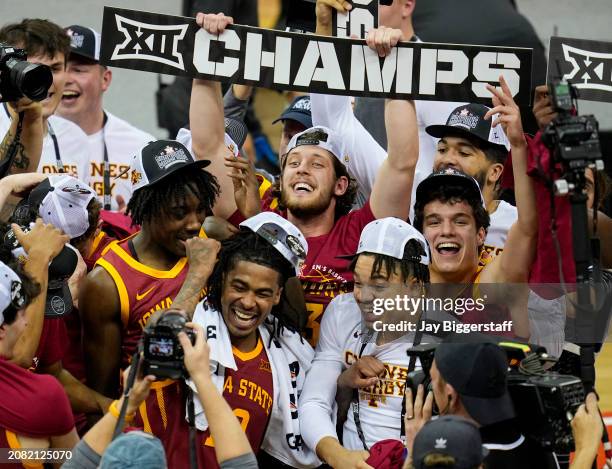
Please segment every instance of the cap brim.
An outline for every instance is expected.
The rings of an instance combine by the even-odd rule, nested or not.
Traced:
[[[76,57],[80,59],[85,59],[86,61],[98,64],[100,63],[100,60],[95,58],[95,57],[88,54],[86,54],[78,50],[72,49],[70,51],[70,56],[69,54],[68,60],[73,57]]]
[[[68,284],[68,280],[66,279],[60,288],[54,289],[48,288],[47,292],[45,308],[45,316],[50,318],[59,317],[70,314],[73,308],[73,303],[71,293]]]
[[[142,188],[150,186],[158,183],[166,178],[175,172],[183,170],[187,168],[192,168],[190,167],[201,169],[205,168],[211,164],[211,160],[199,160],[183,165],[177,165],[173,168],[164,173],[158,178],[149,182],[146,186],[140,187]]]
[[[443,182],[447,181],[451,183],[461,184],[472,191],[477,197],[482,199],[482,194],[479,188],[475,187],[474,183],[465,177],[451,174],[446,175],[442,174],[434,177],[430,177],[422,181],[418,186],[416,192],[416,199],[419,200],[423,198],[424,194],[428,193],[433,188],[440,187]]]
[[[497,398],[483,398],[460,395],[461,401],[472,418],[478,422],[481,426],[485,426],[514,418],[516,416],[509,392],[507,390],[503,395]]]
[[[461,127],[452,126],[444,125],[431,125],[426,127],[426,133],[435,138],[439,138],[440,139],[450,135],[456,135],[463,136],[469,140],[476,140],[480,142],[484,145],[494,146],[502,148],[507,151],[507,149],[504,145],[496,144],[484,139],[477,135],[466,130]]]
[[[287,120],[292,120],[298,122],[306,128],[313,127],[312,121],[312,117],[300,112],[291,111],[281,115],[278,119],[275,120],[271,123],[274,124]]]

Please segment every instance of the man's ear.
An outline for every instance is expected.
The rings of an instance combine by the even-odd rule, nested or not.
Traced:
[[[345,176],[340,176],[336,181],[334,188],[334,195],[339,196],[341,196],[345,194],[348,189],[349,185],[349,179]]]
[[[2,323],[4,324],[0,325],[0,340],[2,340],[6,337],[8,325],[6,323]]]
[[[484,245],[487,233],[485,229],[486,228],[480,227],[477,231],[477,235],[478,247],[480,247]]]
[[[416,6],[416,0],[403,0],[401,13],[402,15],[402,19],[405,19],[409,17],[413,14],[415,6]]]
[[[102,91],[105,92],[108,90],[112,81],[112,72],[110,68],[106,67],[104,67],[102,75]]]
[[[501,178],[504,170],[504,166],[500,163],[493,163],[489,168],[487,172],[487,179],[495,185]]]

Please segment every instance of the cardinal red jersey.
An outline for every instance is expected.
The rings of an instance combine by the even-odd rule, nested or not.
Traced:
[[[273,384],[271,367],[261,338],[253,351],[246,353],[233,349],[237,370],[226,370],[224,381],[223,396],[230,406],[238,419],[250,443],[254,453],[259,451],[265,434],[273,403]],[[164,446],[169,468],[189,467],[189,428],[185,418],[186,387],[180,382],[166,381],[161,383],[154,383],[153,391],[139,409],[135,424],[160,438]],[[214,442],[208,431],[197,431],[198,467],[211,468],[218,468],[214,450]]]
[[[361,232],[366,225],[375,219],[368,201],[361,209],[355,210],[337,220],[329,233],[321,236],[306,238],[308,245],[308,254],[300,274],[309,316],[305,337],[314,348],[318,341],[320,325],[323,313],[330,302],[335,296],[353,291],[353,275],[349,269],[350,261],[338,258],[338,256],[351,255],[356,252]],[[278,199],[273,196],[271,183],[259,175],[259,192],[262,203],[262,211],[272,211],[286,218],[286,212],[279,210],[278,205]],[[230,219],[232,223],[237,224],[245,219],[235,212]]]
[[[122,335],[122,368],[128,367],[130,358],[136,350],[143,329],[151,315],[158,310],[169,308],[180,290],[188,271],[187,257],[181,258],[170,270],[164,271],[158,270],[141,263],[132,256],[128,244],[131,237],[124,240],[111,242],[96,264],[106,270],[114,281],[120,300],[121,319],[123,328]]]
[[[16,434],[0,426],[0,448],[15,450],[23,449]],[[14,462],[2,462],[2,469],[21,469],[25,468],[30,469],[45,469],[42,464],[35,463],[31,460],[27,461],[21,462],[12,461]]]

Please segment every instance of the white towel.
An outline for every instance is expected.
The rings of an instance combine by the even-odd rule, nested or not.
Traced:
[[[321,463],[314,452],[303,444],[299,425],[298,410],[298,399],[302,389],[305,377],[314,356],[314,352],[308,343],[300,339],[299,335],[286,330],[277,338],[270,339],[270,329],[274,326],[276,320],[271,314],[259,330],[272,370],[274,396],[272,410],[261,449],[288,465],[299,468],[318,467]],[[213,382],[219,391],[223,392],[225,368],[237,369],[233,354],[229,333],[220,313],[206,306],[202,301],[196,309],[193,321],[201,325],[206,333],[210,352],[210,365]],[[193,382],[189,379],[187,383],[194,392],[195,425],[197,429],[203,431],[209,427]]]

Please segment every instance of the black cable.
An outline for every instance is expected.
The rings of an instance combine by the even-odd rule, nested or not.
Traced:
[[[113,440],[122,433],[125,420],[125,416],[129,399],[129,394],[134,384],[140,363],[140,356],[141,352],[139,348],[132,358],[130,371],[127,382],[124,386],[123,400],[118,419],[113,434]]]
[[[190,443],[189,447],[190,455],[190,465],[191,469],[197,469],[197,439],[195,423],[195,419],[194,400],[193,391],[188,386],[187,405],[188,418],[189,430],[189,439]]]

